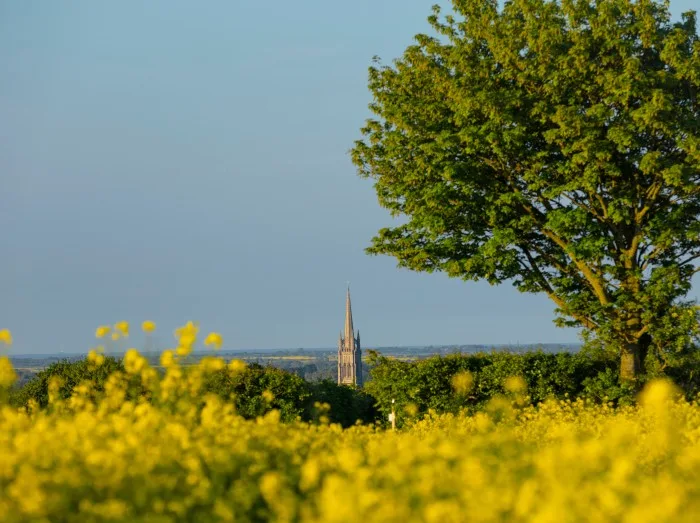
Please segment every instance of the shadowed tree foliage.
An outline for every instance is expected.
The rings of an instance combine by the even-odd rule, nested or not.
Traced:
[[[377,400],[361,388],[337,384],[334,380],[324,379],[310,384],[314,401],[328,404],[331,408],[327,414],[331,422],[340,424],[344,427],[352,426],[359,421],[366,424],[375,422],[379,416],[379,412],[375,404]],[[307,417],[313,419],[313,413]]]
[[[391,399],[396,401],[395,407],[399,413],[408,405],[413,405],[416,410],[412,415],[422,415],[430,410],[455,413],[464,408],[473,411],[481,410],[493,396],[506,393],[504,386],[509,377],[520,376],[526,384],[530,403],[537,404],[551,397],[561,399],[585,396],[600,401],[604,395],[611,400],[617,400],[616,392],[623,397],[628,391],[618,391],[605,380],[607,372],[614,364],[585,354],[532,352],[521,354],[501,352],[470,354],[453,354],[443,357],[437,356],[410,362],[397,360],[370,352],[371,377],[366,386],[367,392],[376,398],[379,409],[386,414],[392,409]],[[471,384],[462,392],[455,389],[454,376],[464,372],[469,372]]]
[[[28,405],[29,400],[34,400],[40,408],[46,407],[49,402],[49,381],[53,378],[60,379],[59,395],[62,400],[71,396],[74,388],[82,382],[91,382],[96,392],[102,392],[107,378],[115,371],[124,372],[123,362],[107,355],[100,366],[93,365],[86,359],[75,361],[64,360],[53,363],[45,369],[39,372],[25,384],[11,393],[10,402],[13,406],[24,407]]]
[[[400,225],[380,230],[367,252],[395,256],[400,266],[419,271],[439,271],[467,280],[485,279],[494,285],[509,280],[522,292],[546,293],[556,305],[558,325],[583,327],[584,335],[598,339],[620,357],[620,376],[625,382],[638,379],[648,355],[661,369],[690,348],[697,331],[697,311],[686,298],[700,253],[700,191],[697,184],[700,176],[700,50],[694,13],[685,13],[681,23],[671,24],[667,2],[619,0],[511,0],[500,8],[495,0],[453,0],[453,14],[441,18],[438,6],[429,20],[437,36],[421,35],[391,67],[377,62],[370,68],[369,85],[375,101],[369,106],[376,116],[368,121],[351,154],[361,176],[373,178],[380,204],[402,219]]]
[[[329,421],[340,424],[346,427],[355,424],[358,420],[364,423],[374,422],[378,413],[374,406],[375,400],[360,389],[339,385],[329,379],[314,383],[310,383],[297,375],[271,366],[262,366],[254,363],[248,365],[244,372],[232,373],[223,370],[215,372],[206,377],[203,392],[214,392],[225,399],[233,401],[239,414],[248,419],[263,415],[273,409],[279,409],[282,421],[293,421],[298,418],[307,421],[315,420],[318,416],[314,404],[318,402],[327,403],[330,409],[328,413]]]
[[[203,392],[211,392],[233,401],[239,414],[246,418],[253,418],[263,415],[273,409],[279,410],[282,421],[292,421],[304,415],[307,405],[311,398],[311,392],[308,382],[295,374],[269,366],[263,366],[254,363],[248,365],[244,371],[239,373],[231,373],[224,370],[213,373],[207,377],[204,383]]]

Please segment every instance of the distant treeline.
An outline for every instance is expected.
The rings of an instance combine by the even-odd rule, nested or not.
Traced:
[[[337,350],[308,350],[296,349],[256,351],[240,351],[194,352],[186,359],[186,364],[196,364],[203,356],[219,356],[228,359],[234,358],[264,366],[270,365],[293,373],[309,381],[337,380]],[[443,345],[404,347],[382,347],[376,350],[385,356],[396,358],[403,361],[416,361],[439,355],[489,353],[494,351],[512,353],[542,352],[546,353],[577,352],[581,346],[577,344],[524,344],[507,346],[485,345]],[[68,361],[73,362],[83,359],[83,355],[72,354],[68,355],[48,354],[33,356],[14,356],[10,358],[19,378],[20,385],[26,383],[38,372],[55,363]],[[373,350],[363,349],[363,360],[362,371],[365,383],[370,379],[368,357]],[[151,366],[158,367],[161,353],[157,351],[140,353],[149,360]],[[123,358],[123,353],[107,353],[117,359]]]
[[[527,403],[536,404],[549,398],[566,399],[584,398],[597,403],[625,404],[635,401],[636,390],[619,383],[618,359],[586,353],[555,353],[531,352],[523,354],[500,352],[435,356],[415,361],[408,361],[392,358],[370,350],[364,364],[368,379],[363,390],[339,385],[333,379],[309,380],[318,370],[315,363],[298,366],[290,371],[268,365],[249,363],[242,372],[232,373],[225,369],[207,375],[202,392],[215,394],[234,403],[238,412],[246,418],[254,418],[274,409],[279,410],[283,421],[314,421],[325,415],[330,421],[346,426],[356,423],[385,422],[393,404],[400,424],[408,419],[421,416],[432,410],[438,413],[482,410],[494,396],[513,397],[507,385],[509,378],[520,377]],[[27,406],[32,399],[42,408],[49,404],[49,379],[59,376],[61,383],[58,394],[64,398],[70,397],[74,387],[83,381],[91,381],[97,394],[104,389],[104,385],[111,372],[124,370],[121,360],[108,356],[102,366],[95,368],[87,360],[55,362],[12,391],[11,402],[16,407]],[[688,397],[695,397],[700,390],[700,361],[695,352],[683,364],[663,369],[662,373],[675,381]],[[136,399],[141,392],[136,382],[130,390],[131,399]]]
[[[239,372],[230,372],[226,369],[214,371],[206,375],[201,391],[202,396],[212,393],[234,403],[239,414],[246,418],[256,418],[274,409],[280,411],[282,421],[314,421],[325,415],[330,422],[337,423],[347,427],[357,422],[370,423],[377,419],[376,401],[363,390],[342,386],[331,380],[309,382],[296,374],[270,365],[264,366],[253,362]],[[96,367],[86,359],[75,361],[66,360],[57,362],[38,372],[27,382],[17,386],[11,391],[10,404],[19,408],[28,406],[33,400],[40,409],[49,406],[49,391],[52,378],[57,378],[60,384],[56,394],[64,400],[72,395],[74,388],[82,382],[89,381],[96,396],[103,392],[109,376],[116,371],[123,373],[125,369],[121,360],[108,356],[101,365]],[[133,378],[126,399],[137,400],[145,392],[137,378]]]

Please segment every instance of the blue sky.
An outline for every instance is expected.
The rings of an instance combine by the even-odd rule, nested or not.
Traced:
[[[473,343],[577,342],[577,332],[553,327],[553,306],[545,297],[521,294],[508,285],[496,287],[397,269],[393,258],[365,256],[364,251],[375,231],[391,222],[387,213],[378,206],[371,182],[357,177],[347,154],[368,114],[367,68],[374,54],[388,60],[400,55],[416,33],[427,31],[432,0],[357,0],[349,3],[308,0],[299,2],[130,0],[116,2],[0,0],[0,232],[3,262],[0,274],[0,327],[11,328],[16,342],[11,353],[83,352],[94,345],[94,328],[100,324],[151,319],[159,325],[159,341],[169,344],[173,328],[189,319],[200,321],[201,329],[221,331],[227,348],[332,347],[343,322],[345,282],[351,281],[355,319],[365,346]],[[670,6],[675,17],[692,6],[692,0],[673,0]]]

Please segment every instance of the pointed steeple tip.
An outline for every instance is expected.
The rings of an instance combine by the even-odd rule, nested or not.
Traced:
[[[351,301],[350,296],[349,285],[348,281],[348,286],[346,300],[346,312],[344,330],[344,336],[346,340],[354,340],[354,333],[352,317]]]

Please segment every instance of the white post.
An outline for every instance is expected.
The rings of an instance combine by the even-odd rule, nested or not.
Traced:
[[[391,417],[392,431],[395,431],[396,425],[396,419],[394,407],[395,401],[396,400],[392,399],[392,406]]]

